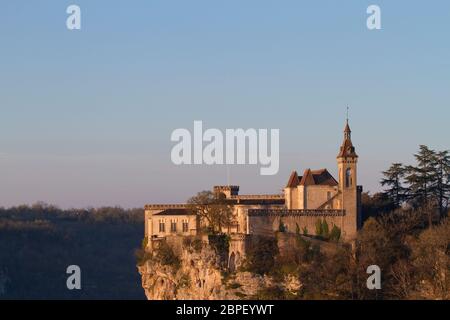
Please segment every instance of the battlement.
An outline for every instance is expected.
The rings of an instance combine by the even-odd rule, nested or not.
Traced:
[[[265,199],[273,200],[271,199],[280,200],[284,200],[284,195],[278,194],[269,194],[263,195],[265,194],[261,195],[241,195],[231,196],[230,199],[243,200],[267,200]]]
[[[288,209],[248,209],[248,216],[276,216],[280,217],[289,216],[302,216],[323,217],[327,217],[325,216],[334,217],[345,216],[346,214],[345,210],[334,209],[314,210],[289,209]]]
[[[214,186],[213,191],[216,194],[224,194],[227,199],[228,199],[233,196],[237,196],[239,193],[239,191],[240,187],[236,185],[227,185],[225,186]]]
[[[214,190],[216,191],[217,189],[217,191],[224,190],[232,190],[239,191],[240,187],[236,185],[226,185],[224,186],[214,186]]]
[[[149,205],[145,205],[144,209],[147,210],[158,210],[175,209],[185,209],[187,208],[187,204],[147,204]]]
[[[215,194],[216,193],[221,193],[225,194],[226,197],[229,198],[232,196],[237,196],[239,192],[240,187],[236,185],[229,185],[225,186],[214,186],[213,190]]]

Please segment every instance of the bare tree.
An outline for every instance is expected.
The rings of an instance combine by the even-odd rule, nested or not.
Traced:
[[[207,191],[203,191],[188,200],[188,208],[200,217],[202,225],[206,227],[213,234],[221,233],[224,228],[228,228],[233,220],[232,207],[222,195]]]

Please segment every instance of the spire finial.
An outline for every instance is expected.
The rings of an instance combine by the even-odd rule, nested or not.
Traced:
[[[349,106],[347,106],[346,109],[346,121],[348,124],[349,118]]]
[[[351,139],[351,130],[349,124],[349,108],[347,105],[346,110],[346,123],[344,131],[345,135],[344,136],[345,139]]]

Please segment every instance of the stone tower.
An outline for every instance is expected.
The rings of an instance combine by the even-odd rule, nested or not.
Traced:
[[[237,196],[239,193],[239,186],[228,185],[226,186],[214,186],[214,192],[216,195],[221,194],[223,194],[226,198],[230,198],[233,196]]]
[[[341,207],[345,210],[346,214],[343,223],[343,235],[347,240],[351,240],[356,237],[356,233],[359,228],[360,220],[360,199],[361,187],[358,187],[357,182],[357,166],[358,158],[351,140],[351,131],[347,118],[347,120],[344,132],[344,140],[340,148],[340,151],[337,157],[339,176],[339,189],[341,193]]]

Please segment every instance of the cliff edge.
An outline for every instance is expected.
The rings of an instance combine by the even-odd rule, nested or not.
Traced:
[[[266,289],[270,290],[277,289],[296,295],[301,286],[297,277],[286,276],[284,281],[275,281],[270,277],[248,272],[239,271],[234,273],[228,273],[224,265],[223,257],[208,244],[203,244],[201,248],[182,248],[176,262],[169,264],[153,256],[148,259],[138,266],[146,296],[150,300],[238,300],[253,299]]]

